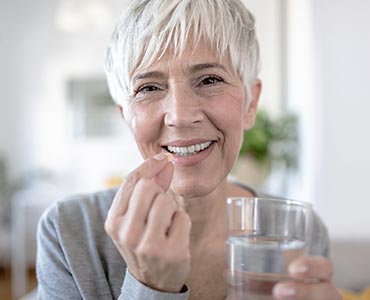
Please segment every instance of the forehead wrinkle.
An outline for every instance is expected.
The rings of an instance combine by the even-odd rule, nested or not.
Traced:
[[[148,72],[140,73],[134,76],[133,79],[134,82],[141,79],[154,78],[163,78],[165,74],[159,71],[150,71]]]
[[[176,63],[180,63],[179,64],[182,74],[189,74],[203,71],[209,69],[219,69],[225,72],[229,73],[229,70],[219,61],[191,62],[193,60],[191,56],[186,59],[182,56],[177,57],[172,54],[168,53],[157,62],[166,61],[166,67],[170,73],[175,70],[173,68]],[[136,74],[133,78],[133,83],[139,80],[151,78],[162,79],[166,77],[166,72],[159,70],[155,70],[149,71],[142,70],[143,72]],[[154,67],[158,64],[156,63],[151,67]]]

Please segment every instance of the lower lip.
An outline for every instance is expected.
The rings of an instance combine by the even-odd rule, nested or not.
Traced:
[[[200,163],[206,159],[211,153],[212,152],[214,147],[215,147],[216,142],[213,142],[208,148],[193,155],[185,156],[176,155],[172,153],[173,154],[173,158],[172,162],[176,165],[181,166],[192,166]]]

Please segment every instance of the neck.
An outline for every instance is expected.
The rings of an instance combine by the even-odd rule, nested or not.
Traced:
[[[219,185],[216,189],[207,194],[194,197],[176,197],[181,208],[187,212],[192,221],[191,234],[190,239],[192,245],[196,245],[205,240],[213,239],[218,235],[222,234],[221,231],[226,228],[226,199],[228,195],[228,184],[226,180]]]
[[[177,198],[179,204],[189,215],[192,221],[190,237],[191,267],[191,271],[187,280],[187,284],[191,289],[190,299],[224,299],[227,288],[224,273],[227,267],[227,248],[226,244],[227,234],[227,216],[226,201],[227,197],[235,197],[240,196],[251,197],[252,193],[225,180],[225,182],[221,183],[216,190],[208,194],[199,197]]]
[[[201,246],[208,241],[213,241],[218,238],[225,239],[227,232],[226,198],[232,196],[253,196],[250,192],[235,185],[229,182],[225,179],[216,189],[207,194],[196,197],[177,197],[177,200],[181,208],[188,213],[192,221],[191,235],[190,238],[192,246],[196,247]]]

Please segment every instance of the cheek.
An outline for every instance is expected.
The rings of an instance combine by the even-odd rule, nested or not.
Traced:
[[[228,150],[227,152],[232,154],[232,156],[238,155],[242,143],[243,133],[243,102],[234,100],[236,101],[228,101],[219,105],[214,118],[215,126],[222,132],[224,139],[224,147]]]
[[[214,117],[217,123],[217,120],[221,129],[222,127],[225,134],[232,135],[237,135],[243,132],[243,118],[244,106],[245,104],[242,97],[238,95],[229,95],[225,97],[225,101],[218,102],[217,108],[218,106],[217,112],[218,116]]]
[[[130,113],[130,117],[127,121],[134,135],[136,141],[141,152],[143,156],[151,155],[151,153],[147,153],[149,148],[151,148],[153,142],[158,139],[158,134],[160,126],[160,122],[158,120],[159,117],[152,112],[157,110],[151,110],[152,113],[148,114],[145,109],[139,108],[131,108]]]

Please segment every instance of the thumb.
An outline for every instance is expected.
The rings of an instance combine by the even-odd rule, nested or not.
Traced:
[[[154,176],[154,181],[159,185],[166,191],[167,191],[171,183],[173,176],[174,172],[174,168],[173,164],[169,162],[166,165],[161,171]]]

